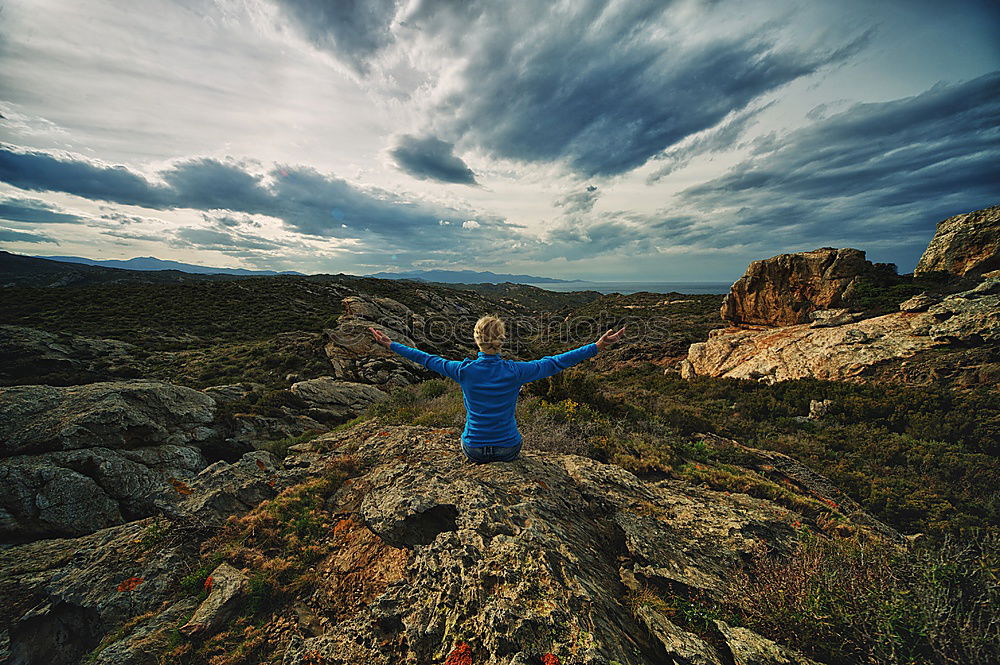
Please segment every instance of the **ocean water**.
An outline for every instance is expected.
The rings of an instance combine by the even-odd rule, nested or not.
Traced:
[[[642,291],[657,293],[663,293],[676,292],[684,294],[727,294],[731,286],[731,282],[597,282],[581,281],[565,283],[537,283],[529,285],[555,292],[563,292],[593,290],[604,294],[613,293],[630,294]]]

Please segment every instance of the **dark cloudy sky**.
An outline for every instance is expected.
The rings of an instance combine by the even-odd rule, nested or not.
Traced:
[[[896,262],[901,273],[911,271],[941,218],[1000,203],[1000,7],[994,1],[609,1],[484,2],[469,0],[3,0],[0,17],[0,248],[20,253],[115,258],[149,255],[207,265],[349,273],[436,268],[487,270],[602,280],[733,281],[751,260],[825,246],[862,248],[873,261]]]

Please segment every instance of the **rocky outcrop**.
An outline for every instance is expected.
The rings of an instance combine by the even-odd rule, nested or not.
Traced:
[[[120,382],[105,382],[66,387],[35,385],[0,388],[0,410],[5,416],[0,422],[0,456],[100,447],[115,449],[125,449],[161,445],[186,445],[206,441],[216,434],[211,428],[216,404],[210,397],[196,390],[155,381],[133,380]]]
[[[292,384],[290,391],[309,405],[307,415],[325,422],[343,422],[358,415],[371,405],[386,399],[387,393],[367,384],[338,380],[332,377],[320,377]]]
[[[99,447],[32,455],[19,455],[0,460],[0,541],[20,541],[43,537],[81,535],[116,524],[150,515],[162,510],[177,497],[176,485],[193,476],[206,464],[201,452],[195,447],[163,445],[129,450],[117,450]]]
[[[320,564],[319,590],[312,596],[315,614],[340,617],[320,635],[292,638],[283,663],[299,663],[308,652],[323,658],[372,663],[443,662],[459,638],[474,646],[476,664],[530,663],[545,653],[575,654],[574,663],[731,662],[722,633],[706,642],[651,606],[625,603],[627,593],[643,588],[702,593],[720,599],[725,596],[730,575],[742,558],[767,549],[779,551],[790,546],[796,522],[807,518],[767,501],[700,488],[674,480],[644,481],[623,469],[574,455],[526,452],[514,463],[479,466],[465,461],[457,451],[457,430],[372,425],[323,436],[310,444],[331,454],[354,456],[367,471],[337,493],[337,505],[351,516],[341,528],[357,533],[345,548],[368,553],[363,563],[369,579],[353,594],[328,594],[323,591],[342,582],[345,566]],[[349,553],[340,549],[334,557],[345,558]],[[742,643],[743,635],[727,638]]]
[[[818,310],[810,312],[808,317],[811,322],[809,327],[833,327],[842,325],[860,320],[864,318],[864,313],[851,312],[846,308],[837,308],[839,309],[822,310]]]
[[[1000,277],[986,279],[970,290],[955,294],[948,295],[939,302],[929,306],[926,312],[935,319],[928,329],[928,335],[936,341],[962,345],[1000,344]]]
[[[444,662],[459,650],[483,665],[539,663],[544,653],[578,664],[691,662],[723,665],[734,662],[809,664],[809,659],[746,628],[717,623],[712,631],[694,630],[648,597],[697,594],[721,601],[730,593],[731,578],[746,558],[758,553],[789,551],[799,528],[817,523],[802,513],[744,494],[715,491],[676,480],[645,481],[621,468],[574,455],[527,451],[513,463],[482,465],[466,462],[459,450],[459,430],[366,423],[297,446],[287,466],[251,453],[237,465],[211,467],[190,483],[193,497],[210,487],[207,479],[223,473],[276,478],[272,492],[317,473],[332,460],[351,459],[355,476],[321,500],[331,518],[326,537],[337,544],[311,568],[310,586],[271,618],[283,638],[271,644],[281,662],[365,662],[373,665]],[[33,542],[0,551],[0,592],[14,601],[0,608],[1,660],[74,664],[112,633],[90,659],[107,664],[160,662],[175,642],[169,634],[196,635],[195,645],[230,627],[231,613],[246,610],[241,600],[255,571],[222,562],[203,583],[208,595],[195,612],[196,600],[176,591],[204,540],[225,511],[242,512],[261,497],[254,495],[229,505],[213,502],[212,515],[186,508],[167,525],[149,520],[111,527],[81,538]],[[829,500],[826,480],[784,456],[745,448],[746,455],[761,453],[759,468],[788,480],[784,486]],[[842,522],[897,539],[897,533],[847,506]],[[739,445],[715,436],[708,445]]]
[[[343,313],[335,328],[324,331],[327,339],[325,350],[333,369],[333,377],[339,380],[387,387],[409,385],[429,377],[431,373],[398,356],[376,343],[368,327],[384,330],[394,341],[453,358],[460,358],[466,355],[476,356],[472,346],[471,332],[475,317],[468,325],[468,341],[466,345],[456,345],[454,326],[460,326],[463,319],[474,318],[474,311],[457,300],[449,301],[431,292],[417,292],[438,308],[435,312],[450,329],[443,331],[446,344],[430,339],[425,333],[428,323],[427,317],[390,298],[357,295],[344,298],[342,302]]]
[[[842,307],[849,296],[849,289],[856,278],[874,270],[874,265],[865,259],[865,252],[856,249],[824,247],[812,251],[777,255],[768,259],[751,262],[743,277],[733,284],[722,305],[721,313],[722,319],[735,324],[790,325],[810,322],[809,315],[812,311]]]
[[[157,610],[176,586],[189,560],[185,545],[164,542],[152,549],[143,543],[153,522],[146,520],[111,527],[80,538],[44,540],[0,550],[0,594],[8,601],[0,605],[0,613],[6,640],[0,647],[0,663],[47,663],[53,665],[76,665],[112,627],[138,615]]]
[[[149,381],[125,381],[61,387],[39,385],[0,388],[0,493],[0,541],[15,541],[57,535],[78,535],[155,513],[177,496],[175,484],[193,476],[207,464],[202,449],[218,436],[213,423],[215,405],[210,397],[192,389]]]
[[[1000,279],[987,279],[971,290],[950,295],[935,303],[912,299],[901,306],[902,311],[838,326],[817,328],[804,324],[774,328],[759,326],[743,326],[712,330],[707,341],[691,345],[686,362],[681,364],[681,374],[686,378],[701,375],[754,379],[769,383],[808,376],[833,380],[850,380],[862,378],[869,368],[885,361],[904,358],[934,347],[1000,343]]]
[[[93,662],[117,665],[160,662],[170,634],[182,626],[199,604],[195,598],[176,595],[177,586],[190,571],[197,545],[230,516],[238,516],[300,480],[309,472],[305,468],[287,469],[269,453],[257,450],[233,464],[218,462],[191,479],[178,485],[166,517],[147,518],[105,528],[81,537],[41,540],[0,549],[0,596],[10,601],[0,605],[0,663],[75,665],[112,629],[131,619],[131,630],[102,649]],[[209,630],[225,622],[244,587],[243,572],[227,566],[213,572],[212,591],[193,618],[188,631]]]
[[[903,312],[919,312],[926,311],[932,305],[940,301],[940,298],[928,295],[926,292],[924,292],[908,299],[899,305],[899,310]]]
[[[945,271],[957,275],[978,275],[1000,269],[1000,205],[951,217],[938,223],[935,234],[914,270],[914,276],[934,271]]]
[[[220,524],[228,515],[241,514],[276,494],[276,487],[301,477],[303,470],[286,471],[281,461],[268,451],[254,451],[244,455],[235,463],[217,462],[205,468],[188,482],[177,488],[180,499],[163,511],[168,515],[194,519],[203,524]]]
[[[22,326],[0,325],[0,386],[31,384],[65,385],[136,377],[140,375],[142,351],[133,345],[116,340],[87,338],[69,334],[57,334]]]
[[[776,328],[747,326],[712,330],[708,340],[691,345],[686,359],[680,367],[682,377],[709,376],[749,379],[770,383],[809,376],[829,380],[847,380],[856,378],[868,367],[892,358],[903,358],[936,345],[930,337],[920,333],[928,327],[927,317],[905,313],[877,317],[846,326],[817,328],[804,324]]]

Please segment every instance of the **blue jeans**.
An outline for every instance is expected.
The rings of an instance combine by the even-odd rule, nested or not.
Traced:
[[[478,463],[501,462],[507,462],[515,460],[519,455],[522,445],[521,441],[513,446],[488,446],[472,447],[463,442],[462,449],[466,456],[470,461]]]

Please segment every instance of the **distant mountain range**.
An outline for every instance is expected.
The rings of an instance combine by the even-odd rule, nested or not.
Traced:
[[[542,277],[520,274],[499,274],[487,271],[459,270],[419,270],[417,271],[395,272],[381,272],[363,275],[367,277],[386,279],[403,279],[447,283],[475,284],[480,283],[491,283],[496,284],[504,282],[525,283],[566,283],[583,281],[578,279],[570,280]]]
[[[235,268],[220,268],[190,264],[169,260],[164,260],[153,257],[136,257],[126,260],[96,260],[82,257],[68,256],[34,256],[39,258],[69,263],[76,263],[104,267],[144,271],[175,270],[189,273],[198,274],[258,275],[276,275],[280,274],[303,275],[303,273],[292,271],[279,272],[268,270],[254,270]]]

